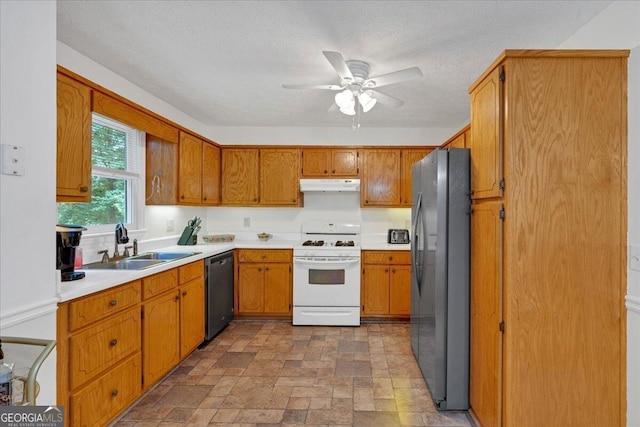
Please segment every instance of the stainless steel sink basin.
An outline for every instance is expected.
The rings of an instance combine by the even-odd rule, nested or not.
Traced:
[[[199,252],[163,252],[148,252],[128,258],[134,260],[155,260],[170,261],[179,259],[194,255],[201,253]]]
[[[130,259],[128,258],[104,263],[100,262],[84,265],[82,266],[81,270],[93,269],[116,270],[140,270],[154,266],[166,262],[161,260],[141,259]]]
[[[81,270],[101,269],[102,270],[140,270],[152,267],[161,264],[173,261],[201,253],[199,252],[149,252],[142,254],[122,259],[113,260],[105,263],[99,262],[83,265]]]

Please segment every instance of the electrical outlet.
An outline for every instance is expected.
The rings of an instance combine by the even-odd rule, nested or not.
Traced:
[[[629,268],[633,270],[640,271],[640,245],[630,245],[629,248],[630,248],[629,255],[629,261],[628,259]]]
[[[174,231],[174,220],[172,219],[166,221],[166,230],[167,232],[171,232]]]
[[[243,220],[243,226],[246,227],[250,227],[250,217],[244,217]]]

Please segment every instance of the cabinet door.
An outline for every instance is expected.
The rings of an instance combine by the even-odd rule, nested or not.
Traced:
[[[190,282],[180,287],[180,357],[183,358],[198,346],[204,340],[205,328],[205,323],[204,280],[201,278]]]
[[[331,149],[302,149],[302,177],[326,177],[330,175],[331,171]]]
[[[299,149],[260,149],[260,204],[265,205],[298,205],[299,195]]]
[[[262,313],[264,310],[264,291],[263,276],[264,268],[263,264],[251,263],[240,263],[238,269],[238,314],[249,313]]]
[[[502,279],[500,267],[502,262],[502,221],[500,217],[501,204],[497,202],[474,203],[471,219],[471,264],[470,303],[471,309],[470,332],[470,404],[482,425],[493,426],[501,425],[502,385],[502,334],[499,327],[502,317]]]
[[[389,286],[389,314],[396,315],[410,315],[411,309],[411,266],[407,265],[392,265],[391,270]]]
[[[221,192],[222,190],[221,204],[226,205],[257,205],[259,202],[259,149],[232,149],[222,148],[221,153]]]
[[[179,157],[179,196],[178,203],[183,204],[200,204],[202,192],[202,141],[187,133],[180,132]]]
[[[143,357],[144,389],[150,387],[179,362],[180,358],[179,349],[179,297],[176,290],[145,302],[143,306]]]
[[[389,314],[389,265],[365,265],[363,277],[363,314],[368,315]]]
[[[433,149],[406,149],[401,151],[401,161],[402,159],[401,168],[401,206],[405,206],[410,207],[412,204],[412,190],[411,185],[412,179],[411,175],[413,165],[430,153]]]
[[[202,152],[202,204],[207,205],[218,205],[220,202],[220,149],[214,145],[204,142],[203,141]]]
[[[57,161],[56,166],[57,202],[90,202],[91,198],[91,89],[78,82],[58,73],[57,78]]]
[[[361,195],[361,204],[366,207],[371,206],[400,206],[400,150],[386,149],[369,149],[364,151],[363,181]]]
[[[145,205],[176,205],[178,196],[178,170],[179,144],[167,141],[151,134],[147,134],[145,155],[146,159],[145,165],[146,173],[146,192]]]
[[[264,279],[264,313],[270,313],[290,314],[291,310],[291,273],[290,264],[273,263],[271,264],[265,264]]]
[[[359,174],[359,150],[355,149],[343,149],[335,148],[331,150],[331,175],[339,177],[357,177]]]
[[[473,129],[471,149],[471,176],[472,198],[476,199],[496,197],[501,197],[500,181],[502,180],[502,96],[502,82],[500,81],[501,67],[497,67],[471,94],[471,129]]]

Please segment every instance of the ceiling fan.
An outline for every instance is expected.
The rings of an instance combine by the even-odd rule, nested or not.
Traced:
[[[334,85],[330,84],[322,85],[294,84],[283,84],[282,87],[286,89],[315,89],[339,91],[335,96],[335,103],[329,108],[329,112],[337,108],[346,115],[356,115],[356,105],[361,106],[362,112],[368,112],[377,102],[395,108],[402,106],[404,101],[377,91],[380,87],[423,77],[422,73],[418,66],[374,77],[369,77],[370,67],[368,63],[358,60],[350,60],[346,61],[340,52],[323,51],[324,55],[338,74],[340,78],[340,85]]]

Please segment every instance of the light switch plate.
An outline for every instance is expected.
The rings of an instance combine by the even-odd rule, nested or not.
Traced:
[[[6,144],[2,144],[2,174],[17,176],[21,176],[24,175],[25,169],[25,148],[23,147]]]
[[[629,268],[633,270],[640,271],[640,245],[630,245],[628,264],[629,264]]]

